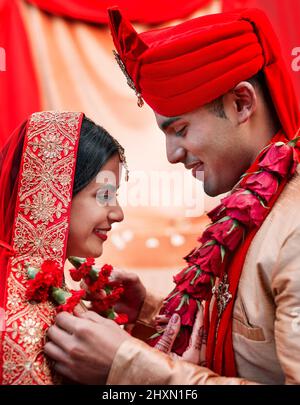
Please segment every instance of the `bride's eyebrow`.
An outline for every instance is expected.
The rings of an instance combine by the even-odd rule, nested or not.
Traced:
[[[119,185],[117,186],[110,183],[97,183],[97,190],[99,190],[103,188],[108,189],[111,191],[116,191],[118,190],[120,186]]]

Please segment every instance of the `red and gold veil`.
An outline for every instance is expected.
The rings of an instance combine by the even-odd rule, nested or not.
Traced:
[[[5,314],[5,326],[0,334],[0,384],[52,384],[59,381],[51,370],[50,363],[42,351],[46,337],[46,331],[52,323],[56,313],[54,305],[50,302],[40,303],[31,303],[26,300],[26,292],[27,276],[26,265],[39,266],[45,259],[53,260],[63,267],[66,257],[66,252],[74,177],[78,144],[83,114],[71,112],[40,112],[32,115],[12,136],[0,154],[0,301],[1,315]]]

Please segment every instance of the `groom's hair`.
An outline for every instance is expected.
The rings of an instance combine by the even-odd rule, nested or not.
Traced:
[[[84,116],[82,124],[78,148],[76,167],[73,191],[73,197],[77,194],[95,178],[104,165],[114,154],[119,153],[120,146],[114,139],[105,129],[88,118]]]

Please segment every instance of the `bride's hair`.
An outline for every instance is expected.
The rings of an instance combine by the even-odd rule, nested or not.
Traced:
[[[103,166],[114,154],[118,153],[122,161],[124,162],[124,150],[120,144],[102,127],[96,124],[85,116],[83,119],[80,136],[78,149],[73,192],[73,197],[92,181],[97,175]]]

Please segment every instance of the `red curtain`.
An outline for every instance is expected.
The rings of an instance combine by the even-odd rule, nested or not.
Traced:
[[[284,57],[290,71],[293,82],[295,86],[299,104],[300,106],[300,0],[223,0],[223,11],[231,11],[237,9],[249,7],[254,7],[262,9],[269,17],[280,40]]]
[[[74,19],[98,23],[108,23],[107,10],[108,7],[118,5],[131,21],[149,24],[155,24],[177,19],[183,19],[212,1],[212,0],[142,0],[72,0],[26,0],[29,2],[46,11],[57,15]]]
[[[17,4],[15,0],[0,0],[0,46],[5,54],[5,70],[0,71],[0,149],[3,142],[22,121],[31,113],[40,110],[39,92],[35,73],[27,39],[27,36]]]

